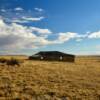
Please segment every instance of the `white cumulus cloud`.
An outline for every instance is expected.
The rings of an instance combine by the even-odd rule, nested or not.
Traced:
[[[1,12],[6,12],[6,10],[5,9],[1,9]]]
[[[34,17],[23,17],[21,18],[27,21],[39,21],[43,19],[44,19],[43,15],[42,17],[32,18]]]
[[[44,37],[42,36],[38,36],[33,32],[38,31],[36,32],[43,34],[41,33],[45,34],[43,33],[47,34],[52,32],[47,29],[42,29],[33,27],[29,27],[21,25],[14,23],[9,24],[11,25],[6,24],[1,18],[0,21],[0,47],[6,49],[13,49],[17,50],[15,49],[28,48],[33,48],[39,45],[45,45],[49,44],[48,40]]]
[[[34,8],[35,10],[40,12],[45,11],[41,8]]]
[[[45,18],[43,17],[43,15],[42,17],[24,17],[16,19],[12,19],[11,22],[16,23],[26,23],[31,22],[40,21]]]
[[[52,32],[48,29],[43,29],[35,27],[31,27],[32,30],[41,34],[51,34]]]
[[[17,11],[23,11],[24,9],[20,7],[18,7],[13,10]]]
[[[88,37],[89,38],[100,38],[100,31],[96,32],[94,32],[89,34]]]
[[[59,33],[59,35],[58,40],[63,43],[63,42],[68,41],[71,39],[78,38],[81,36],[76,33],[71,32],[67,32],[65,33]]]

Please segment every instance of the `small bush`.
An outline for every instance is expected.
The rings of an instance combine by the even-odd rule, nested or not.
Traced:
[[[3,58],[0,58],[0,63],[6,63],[7,59]]]
[[[19,66],[20,65],[20,61],[17,59],[12,58],[9,60],[7,60],[6,64],[8,65],[15,66],[13,65],[18,65]]]

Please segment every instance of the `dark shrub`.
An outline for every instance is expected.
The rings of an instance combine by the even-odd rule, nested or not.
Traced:
[[[13,65],[18,65],[19,66],[20,65],[20,61],[17,59],[12,58],[9,60],[7,60],[6,64],[8,65],[15,66]]]
[[[0,63],[6,63],[7,61],[8,60],[4,58],[0,58]]]

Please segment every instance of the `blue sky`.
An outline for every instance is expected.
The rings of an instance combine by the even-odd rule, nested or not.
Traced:
[[[95,55],[100,55],[100,0],[0,0],[0,50],[0,54],[32,54],[39,51],[49,50],[60,51],[68,53],[76,54],[77,55],[81,54],[82,55],[86,54],[88,55],[92,55],[97,54]]]

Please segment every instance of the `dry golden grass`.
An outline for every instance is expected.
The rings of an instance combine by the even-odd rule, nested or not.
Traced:
[[[24,63],[21,64],[21,66],[8,66],[5,64],[1,64],[0,67],[0,100],[100,100],[100,64],[99,62],[87,63],[74,63],[60,62],[56,62],[38,61],[33,61],[25,60]]]
[[[14,55],[12,56],[8,55],[4,56],[6,55],[0,55],[0,58],[10,59],[13,58],[23,60],[28,59],[28,56],[22,55]]]

